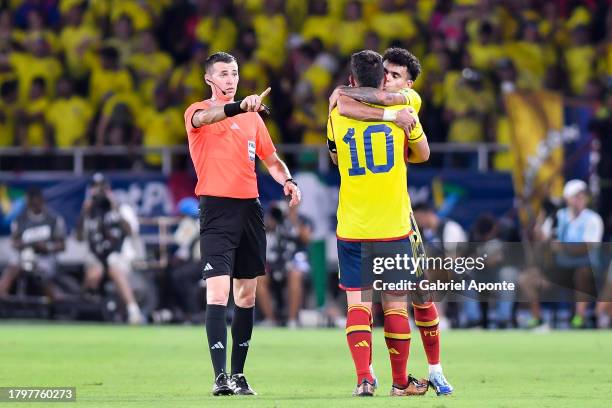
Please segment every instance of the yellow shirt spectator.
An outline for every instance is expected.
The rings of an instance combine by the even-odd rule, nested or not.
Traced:
[[[0,100],[0,146],[13,146],[15,141],[15,114],[17,107],[15,103],[8,103],[1,99]]]
[[[370,22],[370,29],[376,33],[381,39],[382,43],[386,46],[394,39],[409,40],[413,38],[416,34],[416,26],[410,15],[403,11],[394,11],[390,12],[379,12],[373,16]]]
[[[88,50],[92,50],[98,43],[100,38],[100,34],[97,29],[93,26],[83,24],[79,26],[67,26],[62,29],[59,39],[61,46],[64,50],[68,72],[74,77],[79,78],[83,77],[88,71],[88,67],[83,56]]]
[[[93,111],[88,101],[82,97],[76,96],[71,96],[68,98],[63,98],[57,99],[51,103],[46,114],[46,120],[54,131],[55,143],[57,147],[68,147],[85,144],[84,137],[88,128],[89,123],[93,115]]]
[[[143,130],[143,136],[142,145],[145,147],[158,147],[179,145],[185,142],[183,135],[184,131],[184,124],[182,112],[175,108],[168,108],[160,110],[151,107],[138,112],[139,127]],[[145,159],[147,163],[154,166],[159,166],[162,162],[162,156],[157,153],[150,153],[145,155]]]
[[[44,97],[41,97],[33,101],[29,101],[25,106],[24,111],[30,118],[43,116],[43,122],[37,119],[27,125],[23,128],[25,140],[21,140],[27,147],[41,147],[46,145],[47,143],[45,132],[44,116],[50,101]]]
[[[97,106],[107,94],[112,93],[116,94],[130,92],[133,90],[133,81],[128,71],[119,67],[119,55],[116,49],[110,47],[101,49],[100,56],[100,61],[94,64],[90,81],[90,99],[95,107]]]
[[[202,17],[196,26],[195,33],[196,39],[201,42],[209,44],[210,50],[211,53],[215,52],[232,50],[235,46],[238,34],[238,30],[235,24],[230,18],[222,17],[216,19],[212,17]]]
[[[448,137],[448,142],[481,142],[485,141],[485,133],[486,115],[492,112],[494,101],[494,96],[490,89],[487,89],[485,85],[481,84],[479,89],[475,86],[469,85],[465,79],[461,79],[457,86],[456,92],[446,100],[446,108],[454,117],[450,125]]]
[[[31,83],[34,78],[41,77],[45,79],[46,83],[46,96],[52,96],[55,88],[55,84],[62,72],[62,67],[60,63],[56,58],[48,56],[46,57],[36,57],[32,55],[24,53],[12,53],[9,58],[16,72],[19,82],[19,100],[23,102],[27,100],[30,93]]]
[[[593,74],[592,66],[596,53],[594,47],[589,45],[585,45],[583,46],[574,46],[570,47],[565,50],[565,61],[568,72],[569,79],[572,92],[576,95],[580,95],[584,91],[586,84]]]
[[[304,39],[307,40],[318,38],[322,41],[326,48],[331,48],[336,44],[337,36],[336,32],[338,25],[338,21],[334,18],[328,15],[312,15],[307,17],[304,23],[301,34]]]
[[[261,61],[274,68],[280,68],[284,63],[286,58],[285,45],[287,39],[288,31],[287,22],[283,14],[268,15],[262,14],[257,14],[253,20],[253,25],[257,39],[258,47],[255,53],[256,58]]]

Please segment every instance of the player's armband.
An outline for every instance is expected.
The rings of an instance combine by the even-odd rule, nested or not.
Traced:
[[[331,153],[337,153],[337,149],[335,141],[334,141],[327,139],[327,144],[328,148]]]

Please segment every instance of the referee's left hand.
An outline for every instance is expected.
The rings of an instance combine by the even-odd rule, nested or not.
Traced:
[[[287,196],[291,195],[291,199],[289,203],[290,208],[299,204],[301,200],[301,192],[298,186],[289,181],[284,184],[284,192],[285,196]]]

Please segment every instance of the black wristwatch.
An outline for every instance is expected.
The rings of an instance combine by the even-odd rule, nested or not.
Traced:
[[[289,178],[287,179],[286,179],[283,185],[285,185],[289,182],[290,182],[296,186],[297,188],[298,184],[293,178]]]

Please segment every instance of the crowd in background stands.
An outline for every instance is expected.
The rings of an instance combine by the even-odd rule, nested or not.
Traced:
[[[420,116],[431,142],[488,142],[509,143],[509,124],[500,99],[503,90],[548,88],[562,92],[570,102],[592,104],[601,120],[612,116],[612,8],[609,1],[445,0],[336,0],[2,0],[0,16],[0,146],[44,147],[86,145],[166,146],[186,143],[182,112],[191,102],[206,98],[209,92],[203,81],[203,62],[210,53],[221,50],[233,53],[239,60],[241,79],[239,94],[246,95],[273,87],[269,101],[273,114],[265,120],[276,143],[323,144],[329,95],[335,86],[346,82],[348,58],[352,52],[365,48],[381,51],[393,45],[407,48],[421,60],[423,72],[414,85],[424,101]],[[512,161],[501,153],[494,160],[495,169],[509,169]],[[146,165],[159,166],[160,155],[145,155]]]

